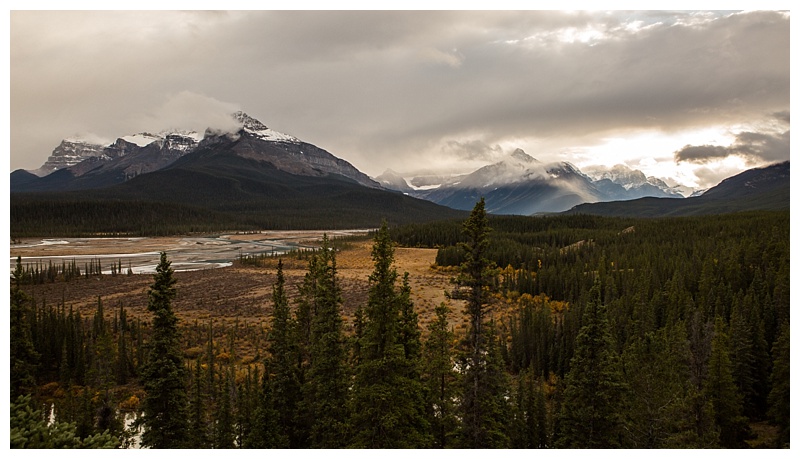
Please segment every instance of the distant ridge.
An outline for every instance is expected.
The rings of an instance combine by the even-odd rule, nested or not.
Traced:
[[[658,179],[645,177],[642,172],[629,169],[625,166],[618,166],[612,169],[597,172],[593,178],[569,162],[542,163],[519,148],[500,161],[483,167],[471,173],[446,182],[433,189],[410,191],[409,195],[421,197],[452,208],[469,210],[480,197],[486,198],[486,211],[493,214],[530,215],[561,212],[583,203],[631,199],[647,196],[669,197],[683,199],[682,195]],[[392,187],[391,182],[386,181],[386,186]]]
[[[789,161],[760,168],[751,169],[726,179],[716,186],[707,190],[701,195],[684,199],[644,198],[628,201],[604,202],[581,204],[563,213],[570,214],[583,214],[625,217],[651,217],[705,215],[760,210],[780,210],[789,209],[790,188]]]

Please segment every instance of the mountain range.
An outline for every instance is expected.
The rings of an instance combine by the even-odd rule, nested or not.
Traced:
[[[372,188],[381,188],[378,184],[346,161],[336,157],[326,151],[288,135],[270,129],[262,123],[242,112],[235,112],[232,117],[242,125],[238,132],[222,133],[207,130],[203,136],[193,132],[164,132],[156,135],[145,133],[119,138],[111,145],[104,147],[80,141],[63,140],[40,169],[29,173],[34,175],[53,168],[52,172],[38,179],[32,178],[20,170],[11,174],[11,192],[83,190],[101,188],[125,182],[137,176],[166,168],[185,155],[208,148],[212,145],[229,145],[234,150],[235,156],[272,164],[276,169],[301,176],[321,176],[332,174],[344,176],[361,185]],[[225,139],[233,141],[229,144],[225,143]]]
[[[380,225],[382,218],[394,224],[463,217],[464,213],[426,201],[383,189],[380,185],[347,162],[318,147],[270,129],[240,111],[234,115],[241,128],[231,133],[207,130],[198,142],[196,136],[182,136],[179,143],[175,133],[152,136],[153,141],[144,145],[122,139],[77,163],[41,177],[20,169],[11,174],[12,234],[29,233],[41,228],[59,227],[66,220],[75,221],[82,231],[109,232],[128,232],[143,218],[139,213],[155,202],[165,211],[155,216],[147,231],[163,227],[188,231],[198,226],[187,226],[186,222],[214,222],[213,228],[244,229],[292,229],[372,227]],[[72,213],[88,214],[81,219]]]
[[[108,145],[98,145],[78,139],[65,139],[56,147],[43,166],[33,171],[18,170],[11,173],[12,227],[15,208],[43,206],[50,201],[77,203],[104,202],[168,203],[174,209],[189,209],[194,216],[246,227],[311,227],[376,226],[384,218],[394,222],[424,221],[460,216],[484,196],[489,213],[529,215],[568,211],[609,215],[664,215],[674,213],[717,213],[725,209],[778,208],[788,207],[788,162],[770,169],[772,175],[750,171],[727,180],[698,197],[683,198],[695,190],[669,186],[663,181],[622,165],[582,170],[567,162],[543,163],[518,149],[500,161],[461,176],[419,176],[408,180],[390,169],[373,180],[346,161],[316,146],[272,129],[241,111],[232,115],[239,127],[231,133],[208,129],[204,132],[168,131],[125,136]]]
[[[786,161],[761,168],[754,168],[728,178],[698,196],[691,196],[685,199],[668,200],[649,197],[623,202],[609,202],[587,203],[576,206],[567,212],[573,214],[586,214],[623,217],[657,217],[703,215],[762,210],[777,210],[790,209],[790,162]]]
[[[670,187],[664,182],[654,177],[647,177],[640,171],[621,165],[608,169],[595,168],[592,175],[583,172],[569,162],[543,163],[518,148],[512,153],[497,163],[485,166],[469,174],[447,178],[441,177],[437,186],[431,186],[434,180],[420,181],[413,177],[412,182],[427,183],[424,187],[413,187],[399,174],[389,171],[375,178],[382,186],[425,199],[456,209],[469,210],[481,196],[485,197],[487,211],[494,214],[507,214],[528,215],[561,212],[583,203],[637,199],[641,197],[684,198],[678,187]]]

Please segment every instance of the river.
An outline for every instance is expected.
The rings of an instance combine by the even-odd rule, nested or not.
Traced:
[[[161,251],[166,251],[174,271],[187,271],[218,268],[229,266],[240,256],[265,254],[278,255],[294,250],[317,248],[323,235],[323,231],[265,231],[256,233],[241,234],[235,233],[196,237],[167,237],[65,238],[27,239],[10,244],[10,265],[12,272],[15,267],[17,256],[21,256],[23,265],[39,265],[46,267],[51,263],[55,265],[70,264],[74,260],[78,268],[83,271],[86,265],[99,261],[104,274],[112,274],[112,265],[121,267],[124,274],[130,269],[134,274],[153,273],[159,261]],[[364,234],[370,230],[325,231],[330,238]]]

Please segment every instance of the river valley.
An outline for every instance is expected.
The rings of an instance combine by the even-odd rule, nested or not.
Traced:
[[[104,274],[112,274],[112,265],[121,267],[123,273],[129,270],[134,274],[154,273],[161,251],[166,252],[176,272],[201,270],[230,266],[234,260],[244,255],[279,255],[295,250],[311,249],[319,246],[323,231],[265,231],[263,232],[242,234],[236,233],[195,237],[144,237],[24,239],[10,245],[10,266],[13,271],[18,256],[22,258],[23,265],[57,265],[74,263],[81,271],[89,262],[100,263]],[[363,234],[369,230],[326,231],[329,238],[335,238]]]

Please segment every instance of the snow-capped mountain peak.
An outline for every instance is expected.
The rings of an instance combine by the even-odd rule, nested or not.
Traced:
[[[163,140],[165,136],[150,134],[152,133],[143,132],[132,135],[122,136],[121,139],[127,142],[135,144],[140,147],[146,146],[154,142]]]
[[[526,153],[521,149],[517,147],[509,156],[509,160],[510,159],[523,164],[538,163],[540,162],[534,158]]]
[[[44,164],[39,168],[30,172],[38,176],[45,176],[57,170],[73,166],[90,157],[98,157],[102,155],[104,146],[78,137],[73,137],[63,140],[53,151]]]
[[[299,139],[293,136],[279,132],[269,128],[257,119],[253,118],[241,111],[237,111],[232,116],[237,122],[242,123],[242,129],[248,133],[264,140],[284,142],[299,142]]]
[[[380,184],[384,188],[401,192],[406,193],[413,191],[413,189],[401,175],[391,169],[388,169],[373,179]]]
[[[617,185],[634,194],[638,192],[643,195],[654,196],[660,195],[678,197],[686,196],[691,190],[683,186],[672,187],[660,179],[652,176],[648,177],[642,171],[634,169],[622,164],[618,164],[610,168],[602,166],[592,166],[584,168],[589,177],[596,182],[607,180]],[[652,191],[643,191],[649,189]]]
[[[621,186],[627,190],[648,183],[648,179],[643,172],[629,168],[630,167],[620,164],[618,164],[610,168],[597,166],[586,168],[587,174],[596,181],[606,179]]]

